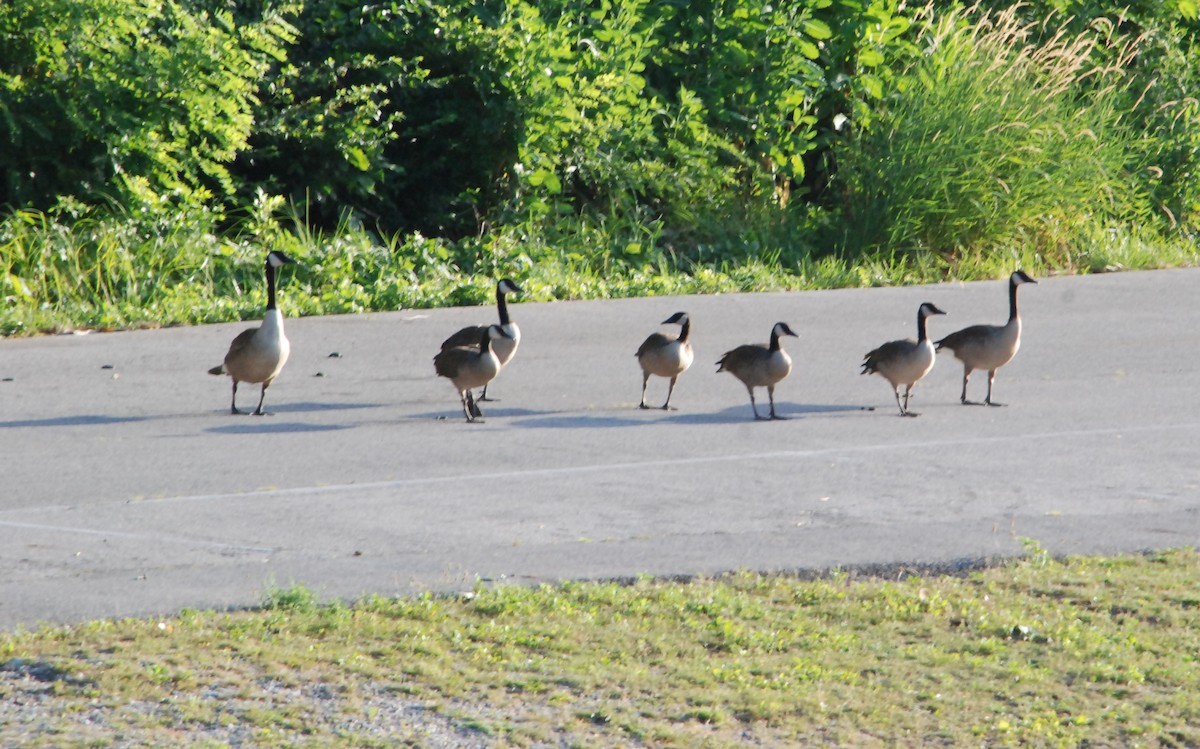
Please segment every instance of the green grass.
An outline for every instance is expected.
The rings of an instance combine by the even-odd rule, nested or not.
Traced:
[[[683,583],[643,580],[630,585],[578,583],[550,587],[478,589],[469,595],[320,605],[310,591],[294,588],[269,592],[261,610],[234,613],[186,612],[174,619],[107,621],[0,636],[0,744],[31,746],[435,746],[437,735],[456,737],[472,745],[653,746],[833,745],[844,746],[1195,746],[1200,740],[1200,598],[1195,591],[1200,555],[1184,550],[1129,557],[1055,560],[1033,546],[1026,558],[964,576],[910,576],[892,580],[839,574],[816,580],[747,574]],[[41,705],[35,719],[18,706]]]
[[[534,301],[882,286],[1005,277],[1017,266],[1037,275],[1186,266],[1197,263],[1197,246],[1187,239],[1165,240],[1157,233],[1119,227],[1077,229],[1073,242],[1048,255],[1020,236],[987,252],[962,252],[955,255],[893,252],[854,257],[816,252],[802,243],[783,248],[785,227],[774,229],[768,245],[698,247],[685,254],[673,254],[666,243],[648,245],[636,254],[609,246],[626,244],[600,234],[521,241],[515,229],[455,243],[416,235],[381,238],[349,223],[327,234],[309,230],[274,198],[230,228],[220,232],[210,217],[183,214],[149,227],[131,220],[95,216],[61,217],[21,210],[0,223],[0,335],[24,335],[84,328],[104,330],[228,321],[258,317],[265,303],[261,264],[268,249],[283,249],[300,262],[281,274],[280,306],[288,316],[350,313],[486,303],[498,277],[513,276],[525,290],[522,301]]]

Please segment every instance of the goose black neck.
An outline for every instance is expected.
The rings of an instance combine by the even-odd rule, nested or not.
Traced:
[[[677,340],[681,343],[686,342],[690,334],[690,319],[685,319],[682,324],[680,333]]]
[[[918,312],[918,343],[927,340],[927,316],[923,307]]]
[[[480,349],[481,353],[486,354],[490,349],[492,344],[492,340],[489,329],[485,328],[481,334],[480,345]]]
[[[1010,313],[1009,320],[1015,320],[1018,316],[1017,289],[1019,284],[1014,280],[1010,280],[1009,296],[1010,308]]]
[[[498,287],[496,293],[497,304],[499,315],[500,325],[506,325],[510,324],[510,320],[507,308],[506,297],[504,291]]]
[[[771,336],[769,349],[771,352],[780,351],[780,336],[778,330],[773,330]]]
[[[266,276],[268,299],[267,309],[272,310],[276,309],[276,270],[269,260],[266,262]]]

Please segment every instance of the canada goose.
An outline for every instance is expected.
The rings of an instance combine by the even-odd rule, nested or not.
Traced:
[[[520,342],[521,334],[517,324],[511,320],[507,310],[506,294],[523,292],[512,280],[505,279],[498,282],[496,289],[496,298],[499,317],[499,326],[505,331],[505,336],[494,340],[492,346],[501,368],[512,359]],[[473,348],[478,346],[482,336],[489,326],[488,325],[464,327],[445,340],[441,346],[442,350],[461,347]],[[487,397],[487,389],[486,384],[478,401],[494,400]]]
[[[882,345],[865,355],[861,374],[879,373],[892,385],[901,416],[915,416],[919,415],[908,410],[908,401],[915,384],[931,370],[935,362],[935,350],[927,335],[927,317],[931,315],[942,315],[947,314],[934,304],[926,302],[920,305],[917,318],[918,340],[907,339],[891,341]],[[899,391],[901,383],[906,387],[902,403]]]
[[[281,251],[272,251],[267,254],[265,266],[268,300],[263,320],[259,327],[245,330],[234,338],[222,364],[209,370],[209,374],[216,375],[228,374],[232,379],[231,414],[243,414],[236,408],[236,398],[239,382],[262,383],[260,398],[254,415],[266,415],[262,408],[266,390],[285,365],[290,353],[290,344],[285,334],[283,317],[276,306],[276,267],[296,262]]]
[[[986,369],[989,377],[986,399],[983,403],[989,406],[1003,406],[992,401],[993,384],[996,370],[1010,361],[1016,354],[1020,345],[1021,322],[1018,314],[1017,287],[1024,283],[1038,283],[1022,270],[1017,270],[1010,276],[1009,291],[1010,314],[1006,325],[975,325],[956,331],[936,342],[936,351],[948,348],[964,365],[963,385],[960,400],[964,405],[979,405],[967,400],[967,384],[973,369]]]
[[[756,420],[764,420],[757,411],[754,393],[754,387],[767,387],[770,404],[770,419],[785,419],[776,414],[773,399],[774,386],[791,373],[791,359],[780,345],[780,336],[798,337],[785,322],[777,322],[772,329],[769,346],[758,344],[745,344],[725,353],[717,363],[719,367],[717,372],[728,371],[744,383],[747,388]]]
[[[495,350],[495,343],[507,339],[508,334],[499,324],[483,328],[476,342],[478,347],[456,347],[441,350],[434,358],[435,369],[438,375],[450,379],[459,394],[467,421],[472,422],[482,415],[472,394],[472,389],[486,386],[500,371],[501,365]]]
[[[640,409],[649,409],[645,402],[645,396],[648,382],[651,374],[670,379],[666,402],[661,406],[661,410],[668,410],[673,389],[680,374],[687,370],[693,361],[694,353],[689,341],[690,331],[690,319],[686,312],[677,312],[661,324],[681,324],[681,329],[677,338],[671,338],[659,332],[655,332],[645,339],[637,351],[636,355],[643,373],[643,383]]]

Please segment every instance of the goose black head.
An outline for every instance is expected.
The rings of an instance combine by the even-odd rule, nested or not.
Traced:
[[[1037,284],[1037,281],[1022,270],[1018,270],[1014,272],[1010,278],[1010,282],[1015,285],[1026,283],[1030,283]]]
[[[689,319],[687,312],[677,312],[660,324],[685,324]]]
[[[921,305],[919,309],[919,314],[923,317],[927,317],[933,315],[946,315],[947,313],[932,303],[926,302]]]
[[[502,326],[493,324],[488,326],[480,331],[479,346],[481,351],[485,351],[491,347],[493,341],[504,338],[511,338],[511,336],[504,330]]]
[[[501,294],[522,293],[522,290],[511,279],[502,279],[497,285],[497,292]]]
[[[273,250],[267,254],[267,264],[273,268],[277,268],[285,264],[294,264],[297,262],[283,252],[278,250]]]
[[[800,337],[784,322],[777,322],[772,330],[772,336],[775,337],[783,336]]]

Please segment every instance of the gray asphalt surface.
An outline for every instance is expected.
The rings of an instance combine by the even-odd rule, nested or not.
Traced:
[[[0,341],[0,384],[0,628],[256,604],[270,586],[307,585],[326,598],[466,590],[477,584],[752,570],[804,570],[898,564],[950,565],[1017,554],[1028,537],[1056,553],[1104,553],[1192,545],[1200,541],[1200,408],[1196,380],[1200,351],[1200,269],[1053,278],[1020,289],[1024,334],[1021,352],[996,378],[996,396],[1007,408],[962,407],[958,402],[961,367],[945,355],[915,393],[916,419],[899,418],[886,381],[857,374],[863,354],[885,340],[914,335],[917,305],[932,300],[950,314],[930,320],[933,338],[969,324],[1006,319],[1005,281],[907,288],[511,305],[524,336],[518,356],[494,383],[485,424],[466,425],[452,387],[434,375],[431,359],[443,337],[464,324],[494,320],[494,307],[288,320],[293,357],[266,397],[271,418],[228,415],[229,381],[207,375],[244,324]],[[785,341],[795,369],[777,390],[779,410],[791,420],[754,423],[743,386],[711,364],[729,347],[765,339],[777,320],[787,321],[802,337]],[[637,410],[641,376],[632,353],[658,323],[679,309],[692,314],[696,364],[679,380],[671,412]],[[666,381],[653,379],[648,400],[661,404]],[[971,395],[982,399],[986,376],[975,375]],[[252,407],[257,388],[248,387],[242,404]]]

